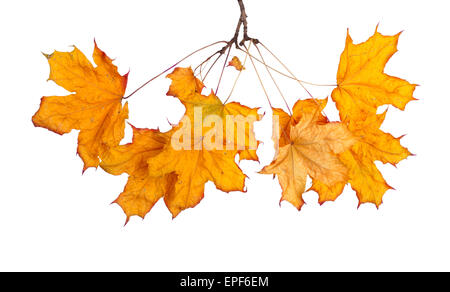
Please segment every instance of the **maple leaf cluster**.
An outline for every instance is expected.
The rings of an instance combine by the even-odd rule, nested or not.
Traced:
[[[225,135],[217,135],[225,138],[216,142],[220,146],[212,149],[196,146],[203,143],[205,135],[195,136],[195,108],[200,108],[205,117],[214,116],[224,119],[230,116],[254,116],[254,122],[261,119],[257,109],[252,109],[235,102],[225,104],[212,92],[208,95],[202,95],[203,83],[195,77],[191,68],[177,68],[168,76],[172,81],[167,95],[178,98],[186,108],[186,112],[180,123],[167,132],[162,132],[158,130],[133,128],[133,142],[125,145],[119,145],[124,136],[125,121],[128,117],[127,103],[122,107],[122,99],[125,92],[127,77],[119,75],[111,60],[95,45],[93,57],[97,67],[93,66],[83,54],[75,47],[71,53],[56,52],[47,56],[51,70],[49,79],[68,90],[77,93],[66,96],[42,97],[40,109],[32,119],[35,126],[43,127],[60,134],[67,133],[74,129],[79,130],[78,145],[78,153],[84,163],[84,171],[90,167],[100,167],[110,174],[117,175],[127,173],[129,178],[124,190],[115,201],[121,206],[128,219],[135,215],[143,218],[160,198],[164,198],[167,207],[175,218],[182,210],[196,206],[203,199],[205,182],[211,181],[223,192],[243,191],[246,177],[234,160],[237,154],[241,159],[258,160],[255,149],[250,148],[250,143],[254,140],[253,123],[246,123],[245,140],[233,139],[231,148]],[[190,141],[182,141],[189,146],[182,149],[175,149],[172,140],[182,129],[186,129],[192,133]],[[205,123],[201,123],[201,132],[206,133],[209,128]],[[224,127],[225,134],[231,130]],[[231,131],[235,130],[234,123]]]
[[[390,163],[394,166],[411,155],[408,149],[402,146],[400,142],[401,137],[397,138],[388,133],[383,132],[380,128],[386,116],[387,110],[381,114],[377,114],[378,107],[385,105],[392,105],[404,111],[407,102],[414,100],[413,95],[416,86],[402,79],[385,74],[384,69],[386,64],[396,51],[400,34],[392,36],[383,36],[376,30],[374,35],[365,42],[355,45],[348,32],[344,51],[341,55],[337,76],[337,86],[330,95],[338,108],[341,122],[330,123],[322,113],[327,101],[314,99],[297,102],[293,109],[293,116],[290,116],[281,109],[274,109],[273,113],[279,123],[278,136],[280,136],[278,153],[273,163],[263,169],[262,173],[271,173],[277,175],[283,191],[282,200],[288,201],[300,210],[304,203],[301,194],[305,191],[306,175],[312,177],[312,185],[310,189],[318,193],[320,205],[327,201],[333,201],[342,194],[345,186],[349,182],[359,200],[359,206],[363,203],[372,203],[379,207],[386,191],[392,188],[386,182],[374,162]]]
[[[191,68],[176,68],[167,77],[172,80],[167,95],[179,99],[186,109],[183,118],[167,132],[151,129],[140,129],[133,127],[133,138],[131,143],[123,145],[125,122],[128,117],[128,103],[123,103],[128,77],[120,75],[109,57],[95,45],[93,56],[96,67],[76,47],[70,52],[55,52],[47,57],[50,67],[50,79],[73,94],[65,96],[42,97],[40,108],[32,119],[35,126],[45,128],[61,135],[78,129],[78,153],[84,163],[83,171],[91,167],[99,167],[113,175],[128,174],[129,178],[124,190],[115,201],[125,212],[128,221],[131,216],[144,217],[161,198],[175,218],[183,210],[196,206],[203,199],[205,184],[210,181],[223,192],[244,191],[246,177],[234,158],[258,161],[256,149],[259,144],[253,132],[254,123],[262,118],[256,108],[250,108],[235,102],[223,102],[212,92],[207,95],[202,94],[205,85],[195,75]],[[387,113],[377,114],[378,108],[383,105],[392,105],[403,110],[412,97],[415,86],[404,80],[384,74],[384,66],[396,51],[399,35],[384,36],[377,32],[367,41],[356,46],[348,34],[340,62],[337,77],[337,85],[331,95],[340,113],[340,122],[330,122],[323,112],[328,99],[314,99],[298,100],[290,115],[281,109],[273,108],[274,133],[276,156],[271,164],[263,168],[260,173],[277,175],[282,189],[282,198],[300,209],[304,204],[302,196],[306,189],[307,176],[311,177],[312,185],[310,189],[318,193],[320,203],[336,200],[348,182],[355,191],[360,203],[372,203],[379,206],[386,191],[390,188],[373,162],[378,161],[395,165],[410,155],[409,151],[400,144],[400,139],[380,130]],[[226,123],[229,117],[254,118],[245,123],[244,139],[238,139],[236,123]],[[244,66],[236,56],[229,64],[239,71],[245,70]],[[196,121],[196,113],[201,115],[200,125]],[[211,116],[216,118],[210,123],[204,122]],[[206,142],[211,147],[202,147]]]

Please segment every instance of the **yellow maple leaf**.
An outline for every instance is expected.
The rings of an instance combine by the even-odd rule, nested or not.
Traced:
[[[228,66],[232,66],[233,67],[238,71],[246,70],[245,69],[245,68],[238,57],[236,56],[235,55],[229,63]]]
[[[333,91],[331,96],[336,103],[342,121],[349,119],[359,119],[359,115],[368,113],[375,114],[379,106],[389,104],[403,110],[408,102],[414,100],[413,95],[416,85],[411,84],[405,80],[387,75],[384,71],[385,66],[389,60],[397,51],[397,46],[400,33],[393,36],[385,36],[381,34],[376,30],[373,36],[363,43],[355,45],[348,32],[344,51],[341,55],[337,76],[337,82],[338,86]]]
[[[366,203],[372,203],[379,207],[382,203],[383,196],[387,190],[392,189],[386,182],[382,175],[374,163],[375,161],[379,161],[395,165],[412,154],[408,150],[399,143],[402,137],[396,138],[391,135],[380,130],[380,127],[386,117],[386,111],[382,114],[378,115],[368,115],[363,121],[357,121],[349,120],[348,127],[353,134],[356,140],[355,144],[347,151],[339,154],[339,159],[349,169],[348,179],[359,200],[359,205]],[[319,180],[313,180],[313,184],[311,188],[319,194],[319,203],[323,203],[327,201],[334,201],[343,191],[345,183],[341,182],[331,186],[327,186]]]
[[[274,128],[273,131],[273,139],[275,143],[276,152],[281,147],[290,143],[289,127],[296,125],[300,119],[302,114],[308,113],[315,115],[318,123],[323,124],[328,122],[328,118],[321,113],[327,105],[327,99],[308,99],[306,100],[300,100],[293,106],[293,115],[292,117],[280,109],[273,109],[273,114],[278,117],[278,125],[278,129]],[[333,201],[343,192],[344,188],[347,183],[347,179],[339,181],[330,186],[323,183],[316,178],[312,178],[312,185],[309,190],[315,191],[319,196],[319,203],[322,204],[328,201]],[[274,123],[274,127],[276,127],[277,123]]]
[[[386,114],[377,115],[378,106],[389,104],[403,110],[408,102],[416,99],[412,96],[416,86],[402,79],[384,74],[385,65],[397,50],[398,41],[400,34],[389,36],[382,35],[376,30],[374,35],[365,42],[357,45],[353,44],[351,37],[347,32],[346,46],[341,56],[337,77],[338,87],[332,91],[332,97],[336,104],[342,121],[346,124],[357,140],[351,149],[339,155],[339,159],[349,170],[349,182],[356,193],[360,203],[372,203],[379,207],[386,191],[392,188],[386,182],[374,162],[379,161],[395,165],[402,160],[412,154],[399,143],[401,138],[395,138],[391,135],[380,130]],[[319,202],[334,201],[343,191],[345,183],[341,182],[329,187],[319,180],[314,180],[311,189],[319,193]]]
[[[131,216],[138,216],[142,218],[149,212],[157,201],[161,198],[168,195],[172,192],[176,176],[175,174],[168,174],[156,177],[149,174],[148,167],[148,160],[153,157],[159,154],[170,140],[169,134],[161,132],[157,130],[139,129],[133,127],[133,139],[132,143],[117,146],[112,148],[103,155],[100,166],[107,172],[114,175],[119,175],[123,173],[129,174],[129,178],[124,190],[114,202],[121,206],[127,217],[126,222],[128,222]]]
[[[357,139],[357,143],[354,144],[350,150],[340,155],[340,159],[349,168],[349,181],[352,187],[356,192],[360,203],[372,203],[379,207],[382,202],[383,196],[387,190],[392,189],[386,182],[374,163],[374,161],[380,161],[383,163],[388,163],[394,166],[411,155],[408,149],[399,144],[402,137],[395,138],[391,135],[380,130],[380,127],[386,117],[386,111],[382,114],[378,115],[371,115],[362,121],[350,121],[348,126]]]
[[[342,193],[345,187],[348,182],[349,174],[347,179],[337,182],[334,184],[329,186],[317,179],[312,179],[312,185],[309,190],[315,191],[319,196],[318,201],[321,205],[329,201],[335,201]],[[341,159],[341,155],[337,156],[345,166],[346,165]]]
[[[157,130],[134,129],[134,137],[132,143],[115,147],[103,155],[101,166],[105,171],[115,175],[127,172],[130,176],[124,191],[115,202],[121,206],[129,219],[133,215],[144,217],[158,200],[164,197],[165,204],[174,217],[187,208],[195,207],[204,197],[204,185],[210,180],[223,192],[244,191],[245,176],[235,161],[236,154],[240,153],[240,158],[257,160],[256,148],[252,149],[253,122],[260,119],[256,109],[249,108],[236,103],[223,104],[213,92],[207,96],[200,94],[204,86],[193,74],[191,68],[177,68],[167,76],[173,80],[167,95],[174,95],[186,106],[186,112],[181,122],[166,133],[162,133]],[[238,122],[234,119],[239,116],[243,118],[253,115],[253,119]],[[233,122],[227,125],[226,120],[231,117]],[[241,142],[238,131],[245,140]],[[253,147],[259,146],[255,139]]]
[[[220,124],[224,130],[222,136],[224,140],[224,144],[232,147],[228,147],[237,150],[241,159],[258,161],[256,150],[260,142],[256,140],[254,132],[254,122],[261,120],[262,116],[258,114],[259,108],[250,108],[239,103],[233,102],[223,104],[219,98],[212,92],[207,96],[201,94],[204,85],[199,79],[195,78],[194,74],[191,68],[176,68],[173,73],[166,76],[172,80],[168,95],[178,98],[186,108],[185,116],[190,119],[193,128],[204,132],[210,129],[206,124]],[[200,125],[201,129],[196,125]],[[244,131],[242,127],[246,127]],[[197,113],[194,112],[197,108]]]
[[[172,82],[167,93],[168,96],[180,97],[189,96],[195,93],[201,94],[204,87],[205,87],[201,80],[196,78],[191,68],[186,68],[178,67],[173,70],[173,72],[167,75],[167,78],[170,78]]]
[[[217,188],[225,192],[238,191],[244,191],[245,176],[235,161],[235,156],[239,153],[241,158],[257,160],[256,149],[258,145],[254,136],[253,123],[261,118],[256,109],[249,108],[236,103],[223,104],[217,96],[212,92],[208,95],[202,95],[203,83],[195,77],[191,68],[177,68],[168,76],[172,81],[168,94],[178,98],[186,108],[186,112],[180,123],[170,131],[171,142],[167,144],[161,153],[149,160],[149,172],[152,176],[159,177],[170,174],[177,174],[177,179],[173,191],[165,198],[166,204],[174,218],[183,210],[194,207],[201,201],[204,195],[205,182],[212,181]],[[244,120],[236,120],[237,116]],[[228,118],[233,122],[227,123]]]
[[[124,135],[125,120],[128,116],[128,104],[122,105],[122,98],[125,92],[127,81],[127,75],[121,76],[118,72],[116,66],[112,64],[112,60],[95,45],[93,57],[97,67],[93,66],[83,53],[75,47],[72,52],[60,52],[56,51],[50,55],[46,55],[50,66],[50,80],[69,91],[75,93],[65,96],[50,96],[42,98],[40,108],[32,119],[35,126],[46,128],[61,135],[69,132],[74,129],[80,130],[78,138],[78,152],[84,163],[84,170],[90,167],[97,167],[100,161],[99,156],[110,148],[119,144]]]
[[[320,112],[327,103],[323,101],[311,100],[299,101],[294,108],[294,114],[288,122],[288,126],[280,124],[280,131],[284,126],[285,130],[280,135],[286,134],[289,138],[279,146],[279,150],[273,162],[268,166],[264,167],[261,173],[266,174],[277,174],[282,190],[282,196],[281,201],[286,200],[300,210],[304,203],[302,196],[305,190],[307,175],[322,182],[329,187],[339,182],[347,180],[347,168],[342,164],[337,155],[347,150],[354,142],[354,138],[344,124],[334,122],[334,123],[325,122],[324,118]],[[282,110],[277,109],[274,115],[279,115]],[[283,118],[285,124],[287,119]],[[284,112],[284,116],[288,115]]]
[[[274,121],[273,124],[273,134],[272,139],[274,142],[276,152],[278,152],[279,148],[286,145],[290,143],[290,127],[296,125],[304,115],[312,115],[316,122],[317,123],[327,123],[328,119],[322,114],[323,109],[327,106],[327,99],[309,99],[305,100],[298,100],[294,106],[292,112],[292,117],[283,110],[278,108],[272,108]]]
[[[177,180],[174,184],[174,189],[165,199],[166,204],[174,218],[182,211],[186,209],[195,207],[204,197],[204,187],[207,181],[212,181],[217,188],[225,192],[238,191],[244,191],[245,176],[235,161],[236,151],[230,150],[209,150],[205,149],[197,150],[193,149],[189,150],[182,150],[176,149],[169,143],[161,153],[149,161],[149,173],[153,176],[158,177],[173,173],[177,174]],[[191,147],[194,147],[194,141]]]
[[[178,150],[171,142],[172,136],[183,127],[183,123],[166,133],[162,133],[157,130],[134,129],[133,143],[112,148],[104,157],[101,166],[105,171],[114,175],[129,173],[129,180],[122,194],[115,200],[123,209],[127,217],[127,223],[131,215],[136,215],[144,218],[158,200],[164,197],[165,204],[174,218],[184,209],[195,207],[202,199],[204,195],[204,186],[207,181],[213,181],[218,188],[226,192],[244,190],[245,176],[235,162],[236,151],[203,150],[193,150],[195,141],[191,140],[192,150]],[[189,121],[184,126],[190,125]]]

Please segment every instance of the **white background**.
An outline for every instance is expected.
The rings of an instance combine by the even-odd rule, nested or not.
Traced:
[[[405,112],[390,108],[383,129],[397,135],[408,134],[401,142],[417,155],[400,163],[397,168],[378,164],[386,179],[397,190],[388,192],[379,211],[372,205],[363,205],[358,210],[356,196],[349,186],[337,201],[318,206],[316,193],[304,194],[307,204],[300,213],[288,203],[278,204],[281,193],[277,180],[255,173],[272,160],[270,113],[257,127],[258,138],[266,142],[258,152],[262,163],[244,162],[240,165],[248,176],[247,193],[222,193],[207,183],[205,199],[195,208],[182,212],[174,221],[162,201],[158,203],[144,221],[134,218],[123,228],[125,217],[119,206],[110,204],[122,190],[127,180],[126,175],[116,177],[91,169],[81,176],[82,162],[76,155],[76,131],[62,137],[43,129],[33,127],[31,120],[43,95],[66,95],[65,90],[46,80],[49,73],[48,63],[40,52],[69,51],[74,44],[91,58],[94,36],[100,48],[117,61],[121,74],[130,70],[128,93],[190,52],[211,42],[231,39],[239,14],[236,0],[168,0],[164,1],[7,1],[0,3],[1,46],[0,53],[2,111],[0,115],[1,138],[0,149],[0,271],[235,271],[411,271],[450,270],[450,248],[449,133],[448,129],[450,48],[449,33],[448,1],[304,1],[246,0],[250,34],[261,39],[302,79],[319,83],[333,83],[348,27],[355,42],[365,41],[380,23],[379,32],[392,35],[403,30],[398,52],[387,65],[386,72],[421,85],[414,94],[419,101],[409,103]],[[130,99],[130,122],[136,126],[170,128],[167,120],[176,123],[183,114],[183,106],[173,98],[165,96],[170,81],[161,77]],[[247,63],[247,69],[240,80],[232,99],[252,107],[259,106],[270,112],[251,65]],[[276,75],[291,107],[298,98],[308,98],[297,83]],[[218,96],[224,100],[237,73],[228,67]],[[284,105],[264,71],[259,67],[275,107]],[[309,87],[317,98],[327,97],[333,88]],[[182,64],[195,66],[211,53],[213,48]],[[218,74],[209,76],[205,85],[216,88]],[[338,117],[331,101],[326,110],[331,120]],[[130,140],[129,128],[124,143]]]

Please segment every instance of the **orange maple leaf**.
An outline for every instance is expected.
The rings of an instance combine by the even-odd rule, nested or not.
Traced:
[[[118,145],[124,136],[125,121],[128,117],[128,104],[122,105],[122,98],[125,92],[127,81],[127,75],[121,76],[118,72],[116,66],[112,64],[112,60],[95,45],[93,57],[97,67],[93,66],[83,53],[75,47],[72,52],[60,52],[56,51],[50,55],[46,55],[50,66],[50,80],[69,91],[75,93],[65,96],[51,96],[42,98],[40,108],[32,119],[35,126],[45,128],[61,135],[70,132],[74,129],[80,130],[78,138],[78,152],[84,163],[84,171],[90,167],[97,167],[100,162],[99,156],[111,147]]]
[[[280,109],[274,109],[274,121],[280,136],[284,135],[274,160],[269,166],[264,167],[261,173],[266,174],[277,174],[282,190],[282,196],[281,201],[286,200],[300,210],[304,204],[302,195],[305,191],[306,181],[308,175],[313,179],[319,180],[330,187],[340,182],[346,182],[348,178],[347,174],[348,170],[338,158],[338,154],[346,151],[355,141],[353,136],[344,124],[335,122],[331,123],[320,113],[326,104],[326,100],[309,100],[299,100],[294,107],[292,117]],[[276,119],[282,116],[282,118],[277,126]]]
[[[315,119],[317,119],[316,123],[327,123],[328,119],[321,113],[327,104],[327,99],[308,99],[306,100],[301,100],[297,101],[293,108],[292,113],[292,117],[283,110],[278,108],[272,108],[273,114],[275,118],[273,125],[273,134],[272,139],[274,143],[276,152],[278,152],[279,148],[291,143],[290,136],[290,128],[296,125],[300,120],[304,113],[313,114]]]
[[[397,50],[397,45],[400,34],[393,36],[383,36],[376,30],[374,35],[365,42],[354,46],[351,38],[347,32],[346,46],[342,54],[337,75],[338,87],[332,91],[332,98],[336,103],[341,119],[348,127],[355,137],[357,142],[349,150],[339,154],[339,159],[349,170],[349,181],[359,200],[359,204],[366,203],[372,203],[379,207],[386,191],[391,188],[384,179],[374,162],[378,161],[395,165],[410,155],[409,151],[400,144],[400,138],[395,138],[391,135],[380,130],[386,114],[377,115],[378,106],[389,104],[404,110],[407,103],[416,99],[412,96],[416,86],[400,78],[389,76],[383,72],[386,64]],[[343,191],[345,183],[341,181],[329,187],[319,180],[314,180],[311,189],[319,193],[319,202],[334,201]]]
[[[236,56],[235,55],[229,63],[228,66],[232,66],[233,67],[238,71],[246,70],[245,69],[245,68],[238,57]]]
[[[166,133],[162,133],[157,130],[134,129],[134,137],[132,143],[111,148],[109,152],[103,155],[101,166],[105,171],[115,175],[126,173],[130,175],[124,191],[115,202],[121,206],[127,217],[127,223],[131,215],[136,215],[143,218],[151,209],[156,202],[163,197],[166,205],[174,218],[183,210],[194,207],[201,201],[204,195],[204,186],[206,182],[213,181],[217,188],[225,192],[238,191],[244,191],[245,176],[235,161],[235,156],[239,153],[241,159],[250,159],[257,160],[256,149],[252,149],[250,138],[254,139],[253,122],[261,118],[257,113],[257,109],[252,109],[236,103],[223,104],[213,93],[207,96],[200,94],[204,86],[193,74],[191,68],[177,68],[168,76],[173,80],[167,95],[175,95],[186,107],[186,113],[181,122]],[[223,121],[230,117],[242,116],[247,117],[253,115],[255,117],[239,129],[238,123],[222,128],[226,125]],[[237,139],[238,134],[231,131],[242,131],[245,139],[243,143]],[[244,147],[238,151],[238,146]]]
[[[165,204],[174,218],[184,209],[195,207],[202,199],[204,195],[204,186],[207,181],[213,181],[218,188],[226,192],[244,190],[245,176],[233,159],[237,152],[232,150],[175,150],[171,143],[172,137],[181,127],[174,127],[170,132],[162,133],[157,130],[135,129],[132,143],[111,148],[109,153],[104,156],[101,167],[110,174],[117,175],[124,173],[129,173],[128,182],[123,192],[114,202],[121,206],[127,217],[126,223],[131,216],[137,215],[144,218],[158,200],[164,197]]]
[[[374,163],[374,161],[379,161],[395,165],[412,154],[404,147],[400,143],[401,137],[395,138],[390,134],[384,132],[379,129],[385,118],[386,112],[382,114],[378,115],[369,115],[364,121],[348,121],[348,127],[355,137],[357,142],[347,151],[340,154],[339,158],[344,165],[349,169],[349,181],[359,200],[359,205],[365,203],[372,203],[379,207],[382,203],[383,196],[387,190],[392,189],[386,182]],[[313,181],[312,189],[319,193],[319,201],[322,203],[326,201],[333,201],[341,194],[344,186],[341,184],[335,185],[330,188],[325,187],[320,181]]]
[[[149,160],[149,172],[151,176],[159,177],[174,173],[178,177],[173,190],[165,199],[166,204],[174,218],[182,211],[186,209],[195,207],[204,197],[204,187],[207,181],[212,181],[218,189],[225,192],[238,191],[244,191],[245,179],[246,177],[236,163],[235,158],[237,151],[233,150],[208,150],[203,148],[199,150],[192,149],[188,150],[176,149],[170,142],[161,153]],[[194,148],[196,144],[201,143],[201,139],[196,141],[192,140],[190,145]],[[180,127],[175,127],[172,131],[177,131],[189,122],[182,122]]]
[[[159,154],[170,140],[170,135],[167,133],[162,133],[158,130],[140,129],[133,127],[133,139],[132,143],[117,146],[112,148],[103,155],[100,166],[107,172],[114,175],[119,175],[123,173],[129,174],[129,178],[124,190],[114,202],[121,206],[127,217],[126,224],[132,216],[138,216],[142,218],[151,210],[156,202],[163,197],[169,195],[173,189],[173,185],[176,180],[176,174],[168,174],[156,177],[150,175],[148,170],[149,166],[148,163],[149,159]]]
[[[207,124],[212,123],[221,123],[224,129],[223,133],[224,145],[232,146],[228,148],[237,149],[241,159],[258,161],[256,150],[260,142],[256,140],[254,132],[254,122],[261,120],[262,116],[258,114],[259,108],[250,108],[235,102],[223,104],[221,100],[212,92],[207,96],[201,94],[204,87],[203,83],[195,77],[191,68],[175,68],[173,72],[167,76],[172,82],[167,95],[178,98],[186,108],[185,116],[191,120],[193,128],[200,129],[193,124],[198,121],[206,121]],[[204,132],[208,127],[203,123]],[[245,131],[240,128],[245,126]],[[194,114],[197,108],[197,116]],[[238,137],[239,133],[243,136]]]
[[[149,173],[154,176],[161,176],[174,173],[178,176],[172,194],[166,198],[166,203],[174,218],[183,210],[194,207],[201,201],[204,195],[204,184],[211,180],[217,188],[225,192],[238,191],[244,191],[245,176],[235,161],[235,156],[239,153],[241,158],[257,160],[256,150],[257,145],[253,130],[253,123],[262,117],[256,113],[258,109],[252,109],[233,102],[224,105],[212,91],[208,96],[200,94],[204,86],[195,76],[191,68],[177,68],[168,76],[172,81],[168,94],[177,98],[186,106],[186,112],[180,123],[171,130],[171,141],[160,154],[149,161]],[[233,124],[226,123],[227,118],[232,118]],[[237,139],[239,130],[244,139]],[[235,121],[237,117],[245,118],[242,120]],[[244,119],[251,117],[250,121]]]
[[[376,30],[373,36],[363,43],[355,45],[348,32],[344,51],[341,55],[337,76],[337,88],[332,91],[332,98],[336,103],[342,121],[349,119],[358,119],[361,114],[376,114],[377,108],[382,105],[390,104],[400,109],[404,110],[407,103],[414,100],[413,95],[416,85],[410,83],[402,79],[390,76],[384,73],[385,66],[389,60],[397,51],[397,46],[400,33],[393,36],[386,36],[382,35]]]

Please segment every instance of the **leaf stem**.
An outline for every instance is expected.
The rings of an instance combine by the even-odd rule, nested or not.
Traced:
[[[252,64],[259,81],[261,86],[263,90],[267,100],[270,107],[273,108],[273,107],[268,94],[262,80],[254,62],[252,58],[250,58],[250,60]],[[244,45],[246,44],[242,44],[242,45],[246,50],[249,55],[249,49]]]
[[[304,85],[301,81],[299,81],[296,77],[282,61],[271,51],[262,43],[260,43],[265,49],[267,51],[286,69],[293,78],[298,81],[301,86],[307,93],[316,104],[319,105],[318,101],[317,100],[309,91]],[[325,117],[326,117],[326,114],[322,112]]]
[[[310,97],[314,99],[313,95],[309,92],[309,90],[305,87],[303,83],[299,81],[299,80],[281,60],[271,51],[262,43],[260,43],[262,47],[274,57],[289,73],[293,78],[298,81],[302,88],[307,92]]]
[[[219,87],[224,73],[225,67],[226,69],[227,61],[228,61],[231,49],[231,45],[228,50],[227,55],[225,59],[221,73],[219,79],[215,93],[216,97],[219,89]]]
[[[306,81],[298,79],[280,71],[281,70],[276,69],[273,67],[267,64],[268,63],[264,64],[264,62],[262,60],[251,54],[249,54],[249,57],[253,58],[256,61],[266,66],[271,70],[279,74],[288,78],[296,81],[305,84],[313,86],[322,87],[335,87],[338,85],[336,84],[319,84]],[[246,53],[246,51],[241,49],[240,50],[245,53]]]
[[[287,109],[291,116],[292,116],[292,112],[286,99],[275,79],[272,74],[267,65],[259,48],[258,45],[255,45],[256,48],[263,63],[268,73],[281,96],[287,108]]]
[[[216,59],[215,59],[213,63],[208,70],[205,75],[202,79],[203,84],[205,80],[214,66],[218,61],[221,58],[222,54],[219,54]]]
[[[254,38],[249,37],[248,32],[248,27],[247,16],[243,0],[237,0],[240,8],[240,17],[239,17],[235,32],[232,38],[228,41],[224,47],[207,58],[195,68],[194,73],[205,63],[207,62],[216,55],[219,54],[219,59],[228,49],[228,53],[234,44],[236,48],[242,50],[241,46],[247,41],[251,41],[256,44],[259,43],[259,40]],[[243,34],[242,39],[239,43],[239,39],[240,31],[243,26]]]

